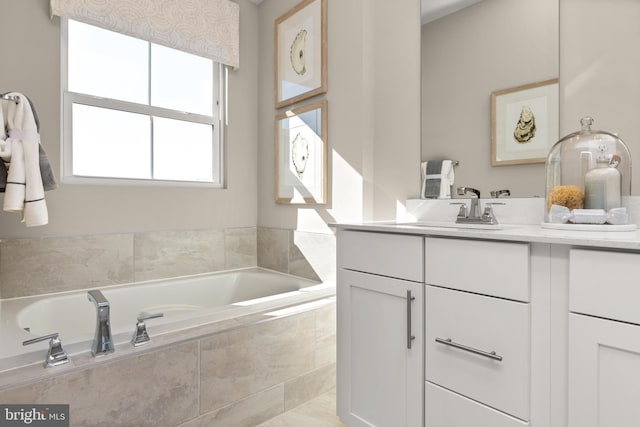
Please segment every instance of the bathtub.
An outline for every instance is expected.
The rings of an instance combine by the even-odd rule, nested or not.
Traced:
[[[120,349],[127,349],[139,315],[162,313],[163,317],[152,319],[145,322],[151,339],[187,329],[253,314],[277,310],[335,295],[335,283],[322,283],[258,268],[246,269],[98,288],[110,303],[111,321],[111,331],[117,354]],[[96,308],[87,298],[86,290],[0,300],[0,372],[28,365],[43,363],[48,343],[44,342],[24,347],[21,342],[29,339],[58,332],[65,351],[71,356],[89,352],[95,331],[96,321]],[[108,355],[99,358],[106,359],[112,356]]]

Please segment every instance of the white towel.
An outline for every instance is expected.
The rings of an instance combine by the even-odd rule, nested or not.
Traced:
[[[48,224],[48,214],[40,170],[39,159],[39,146],[40,140],[35,119],[29,102],[25,95],[16,92],[9,94],[18,98],[18,102],[8,102],[6,107],[4,120],[8,133],[0,158],[9,163],[9,168],[3,208],[5,211],[19,213],[23,215],[22,221],[28,226],[36,226]]]
[[[446,199],[451,198],[451,189],[454,184],[455,179],[453,161],[451,160],[440,160],[436,161],[421,162],[422,181],[421,198],[437,198]]]

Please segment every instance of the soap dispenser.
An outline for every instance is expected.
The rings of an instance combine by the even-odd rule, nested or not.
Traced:
[[[616,167],[618,163],[616,155],[609,159],[605,153],[606,146],[599,147],[601,152],[596,161],[596,166],[588,171],[585,175],[585,209],[603,209],[607,211],[621,206],[621,177],[620,173]]]

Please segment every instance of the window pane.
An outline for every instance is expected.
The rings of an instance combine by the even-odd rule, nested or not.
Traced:
[[[213,182],[213,154],[212,150],[213,126],[202,124],[154,117],[154,178],[159,179],[185,181]]]
[[[213,109],[213,61],[209,59],[162,46],[152,44],[151,63],[152,80],[151,85],[151,105],[159,107],[211,116]]]
[[[149,46],[148,42],[74,21],[68,19],[68,83],[70,91],[80,93],[144,104],[148,104],[148,54]]]
[[[148,116],[132,113],[78,104],[73,104],[72,144],[73,148],[73,174],[83,176],[109,177],[118,178],[151,178],[150,149],[150,121]]]

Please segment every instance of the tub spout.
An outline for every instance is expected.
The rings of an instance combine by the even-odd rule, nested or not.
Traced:
[[[97,317],[95,334],[91,350],[93,356],[105,355],[114,351],[114,350],[110,327],[110,303],[99,290],[92,290],[87,292],[89,301],[93,302],[97,311]]]

